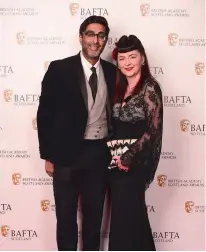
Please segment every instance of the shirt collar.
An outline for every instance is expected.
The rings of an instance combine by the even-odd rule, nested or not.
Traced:
[[[96,68],[97,76],[99,72],[100,59],[98,60],[94,66],[89,62],[87,61],[82,52],[81,50],[80,54],[81,60],[83,67],[83,68],[86,72],[90,71],[92,74],[91,68],[92,66]]]

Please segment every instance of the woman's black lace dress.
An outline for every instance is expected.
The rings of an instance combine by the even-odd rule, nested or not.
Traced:
[[[147,80],[138,94],[132,96],[122,108],[122,103],[116,103],[113,108],[113,120],[114,134],[113,139],[137,139],[121,157],[122,164],[129,167],[129,171],[125,172],[115,168],[110,171],[111,202],[112,206],[110,232],[109,250],[155,250],[153,239],[148,217],[145,200],[145,190],[153,180],[158,164],[160,158],[162,142],[163,114],[162,93],[158,83],[154,80]]]

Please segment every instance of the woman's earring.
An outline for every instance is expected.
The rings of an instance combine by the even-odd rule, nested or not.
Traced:
[[[143,62],[142,65],[145,65],[145,62]]]

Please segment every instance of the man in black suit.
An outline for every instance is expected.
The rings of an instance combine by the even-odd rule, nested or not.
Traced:
[[[58,250],[77,250],[78,235],[77,218],[78,196],[81,196],[82,211],[83,219],[82,228],[83,250],[99,250],[100,240],[100,233],[105,195],[107,182],[108,168],[111,158],[111,156],[106,144],[106,140],[110,132],[110,119],[112,100],[115,82],[116,70],[114,65],[99,58],[103,50],[108,39],[109,29],[108,24],[105,18],[100,16],[90,16],[81,25],[79,31],[79,38],[82,49],[79,54],[62,60],[52,61],[43,79],[40,100],[37,115],[37,122],[40,153],[40,157],[45,160],[45,168],[47,173],[53,177],[53,185],[56,208],[57,226],[57,240]]]

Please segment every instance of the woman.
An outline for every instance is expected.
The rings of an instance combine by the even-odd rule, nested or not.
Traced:
[[[111,150],[113,156],[111,165],[110,178],[111,200],[112,205],[110,231],[109,250],[128,250],[132,251],[143,250],[155,251],[155,247],[149,222],[145,200],[145,190],[153,180],[160,157],[162,142],[163,115],[162,92],[157,82],[151,74],[149,69],[147,57],[143,46],[140,40],[134,35],[122,36],[117,43],[113,55],[117,63],[118,70],[117,75],[117,82],[114,100],[113,115],[113,120],[114,134],[112,140],[114,140],[107,143]]]

